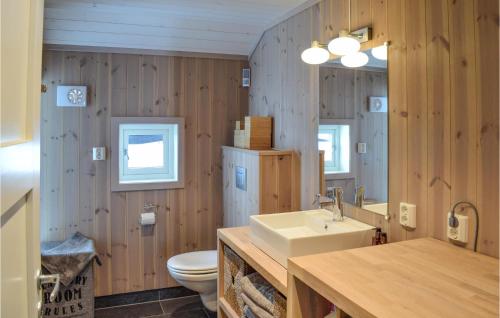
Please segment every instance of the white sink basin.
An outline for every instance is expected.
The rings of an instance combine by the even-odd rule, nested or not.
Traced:
[[[286,268],[288,258],[298,256],[362,247],[371,245],[371,240],[374,234],[375,227],[366,224],[347,217],[342,221],[334,221],[332,212],[322,209],[317,210],[250,216],[251,242],[268,255]]]

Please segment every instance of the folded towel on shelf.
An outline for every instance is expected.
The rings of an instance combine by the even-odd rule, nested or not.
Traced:
[[[243,309],[243,313],[246,318],[257,318],[248,306],[249,305],[245,305]]]
[[[41,259],[42,265],[50,274],[60,274],[61,283],[65,286],[69,286],[75,277],[95,258],[97,262],[100,266],[100,262],[97,256],[93,240],[92,240],[77,232],[74,235],[63,242],[55,243],[48,242],[42,243],[41,250]]]
[[[244,293],[242,293],[241,296],[245,305],[249,307],[249,308],[256,318],[273,318],[273,315],[255,303]]]
[[[275,317],[286,317],[286,299],[271,285],[258,273],[256,272],[246,276],[241,279],[241,287],[244,293],[256,304],[267,311]]]

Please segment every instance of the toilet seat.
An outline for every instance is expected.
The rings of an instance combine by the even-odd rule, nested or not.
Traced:
[[[200,251],[181,254],[170,258],[167,263],[168,269],[179,274],[190,275],[199,275],[212,274],[217,272],[217,253],[216,249],[211,251]]]
[[[218,269],[199,271],[179,270],[170,267],[168,267],[169,271],[175,272],[180,274],[193,275],[200,275],[213,273],[218,271],[216,270]]]
[[[208,310],[213,312],[217,311],[217,277],[218,279],[217,262],[218,257],[216,249],[211,251],[203,251],[187,253],[174,256],[169,259],[167,263],[167,268],[172,278],[174,278],[180,285],[199,293],[201,299],[204,305]]]
[[[194,282],[199,281],[203,281],[216,280],[218,275],[218,273],[217,272],[213,272],[200,274],[193,274],[177,272],[170,269],[169,271],[172,277],[177,280],[191,281]]]

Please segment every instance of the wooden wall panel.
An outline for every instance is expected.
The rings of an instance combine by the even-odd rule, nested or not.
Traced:
[[[406,74],[408,118],[408,168],[407,175],[408,189],[407,200],[418,207],[417,225],[416,229],[407,231],[407,239],[426,236],[427,232],[427,124],[427,79],[426,56],[426,20],[425,1],[407,1],[405,6],[406,12],[406,43],[407,47],[406,56],[406,66],[407,70]]]
[[[318,153],[317,143],[310,141],[317,139],[318,115],[318,69],[311,68],[300,60],[300,55],[305,48],[310,46],[311,40],[319,37],[319,7],[316,5],[308,9],[269,30],[265,33],[250,60],[253,82],[250,92],[251,115],[262,116],[272,116],[274,120],[274,147],[285,149],[293,149],[297,151],[301,165],[301,205],[304,209],[312,207],[315,197],[319,190],[319,178],[317,173],[311,176],[310,171],[317,171],[319,163],[317,159]]]
[[[319,4],[320,15],[321,19],[320,24],[320,39],[325,43],[330,40],[338,36],[339,32],[344,29],[349,29],[349,22],[350,4],[349,0],[332,0],[330,1],[321,1]]]
[[[389,226],[390,241],[395,241],[431,235],[446,241],[446,216],[451,204],[459,200],[467,200],[477,205],[480,217],[479,252],[498,257],[499,184],[498,179],[499,156],[498,95],[498,39],[499,27],[498,0],[324,0],[318,4],[320,40],[326,42],[343,28],[349,28],[349,7],[351,27],[372,26],[375,39],[363,45],[364,49],[376,46],[385,41],[390,41],[388,66],[389,80],[389,207],[391,218]],[[250,99],[250,112],[268,113],[271,107],[261,100],[265,89],[281,79],[270,67],[267,75],[254,78],[252,94],[256,96]],[[267,65],[281,62],[282,52],[271,49],[266,37],[273,29],[265,35],[251,59],[252,63]],[[410,231],[399,226],[399,202],[417,203],[417,230]],[[315,82],[303,82],[292,71],[287,78],[294,78],[296,87],[308,87]],[[279,128],[291,125],[293,112],[279,122]],[[293,29],[287,29],[287,36],[297,41],[302,36]],[[286,91],[275,91],[273,99],[290,98]],[[315,182],[316,174],[302,172],[304,177]],[[471,221],[469,249],[472,245],[474,222]],[[317,70],[317,66],[308,66],[311,74]],[[309,143],[315,143],[315,136],[310,135]],[[296,136],[296,146],[303,140]],[[470,210],[461,211],[472,216]],[[299,19],[299,14],[289,20]],[[311,91],[319,91],[319,85]],[[309,171],[317,171],[308,166]],[[260,74],[260,69],[253,72]]]
[[[477,156],[476,151],[463,151],[467,149],[475,149],[477,136],[476,127],[477,110],[476,99],[476,62],[475,58],[474,7],[473,1],[449,1],[450,37],[450,67],[451,101],[452,106],[450,115],[451,127],[451,201],[466,200],[476,204],[476,189],[477,179],[476,164]]]
[[[499,229],[499,123],[499,65],[499,5],[498,1],[475,0],[474,5],[476,76],[477,108],[477,121],[476,128],[477,136],[476,143],[478,148],[477,155],[477,206],[480,213],[480,233],[478,247],[481,251],[498,257],[499,249],[498,233]]]
[[[96,295],[104,295],[174,286],[175,282],[168,274],[165,265],[168,258],[182,252],[216,248],[216,228],[222,227],[222,145],[231,143],[233,123],[248,113],[248,93],[240,84],[241,69],[247,64],[241,61],[177,57],[45,51],[43,83],[49,88],[42,101],[43,123],[42,240],[62,240],[77,230],[96,239],[97,252],[104,265],[96,268]],[[110,146],[110,120],[112,116],[181,116],[186,118],[186,185],[184,189],[128,192],[110,192],[110,161],[92,161],[92,146]],[[55,91],[58,84],[80,84],[89,86],[89,105],[85,108],[55,108]],[[149,227],[139,227],[137,220],[145,204],[157,205],[157,224]]]
[[[355,30],[370,25],[372,21],[371,9],[372,1],[370,0],[350,0],[350,10],[351,14],[350,19],[350,31]]]
[[[388,49],[388,77],[389,107],[389,208],[390,218],[389,233],[390,239],[396,241],[406,239],[406,233],[399,224],[399,202],[407,202],[408,185],[406,177],[408,169],[407,155],[408,151],[408,114],[406,76],[406,54],[407,46],[405,34],[406,29],[405,16],[405,6],[406,4],[404,0],[388,0],[387,6],[388,18],[388,39],[390,39],[391,43]]]
[[[428,164],[427,178],[428,186],[428,202],[427,206],[428,222],[428,233],[442,240],[446,239],[447,213],[451,204],[451,155],[450,112],[451,108],[450,99],[450,55],[448,8],[447,1],[436,1],[430,0],[426,2],[427,74],[428,91],[427,95],[428,111],[428,134],[427,138],[428,146],[427,160]]]

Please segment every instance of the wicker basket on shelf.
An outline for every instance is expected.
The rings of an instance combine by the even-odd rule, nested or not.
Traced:
[[[240,317],[244,317],[243,310],[244,304],[241,296],[242,290],[240,280],[246,275],[255,271],[250,266],[233,251],[228,247],[224,245],[224,298],[236,312]]]

